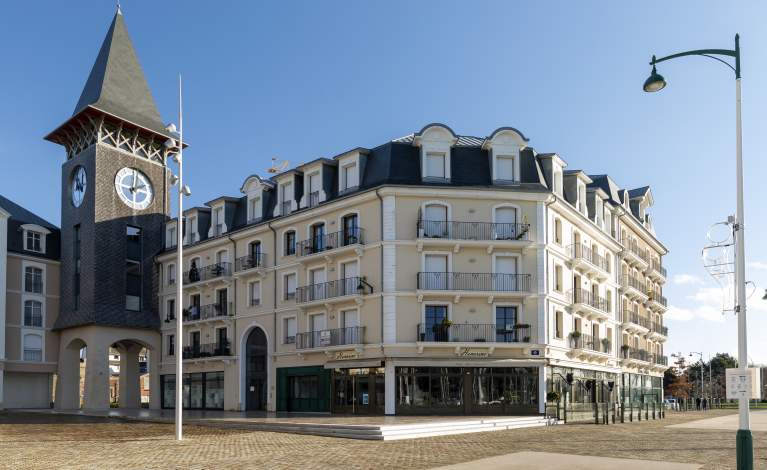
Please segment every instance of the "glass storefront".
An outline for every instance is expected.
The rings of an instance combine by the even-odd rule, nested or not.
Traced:
[[[384,368],[354,368],[352,369],[334,369],[332,381],[332,395],[333,399],[332,406],[332,412],[337,413],[362,414],[384,414],[385,394]]]
[[[622,373],[622,399],[625,404],[648,403],[660,403],[663,399],[663,386],[662,377],[656,377],[644,375],[628,373]]]
[[[601,403],[615,401],[620,379],[617,374],[592,370],[561,367],[549,367],[547,371],[548,392],[557,390],[563,398],[567,395],[567,402],[574,404]],[[572,374],[573,382],[572,386],[568,388],[566,381],[567,374]]]
[[[222,410],[224,407],[224,371],[212,372],[192,373],[184,374],[183,385],[183,407],[186,409],[203,409]],[[161,402],[163,408],[174,408],[175,404],[176,378],[175,374],[161,375],[162,393]]]
[[[452,367],[396,367],[396,414],[538,414],[538,367],[474,367],[470,368]]]
[[[330,371],[320,366],[277,368],[277,410],[295,412],[325,412],[330,411],[330,402],[329,398],[330,386]]]

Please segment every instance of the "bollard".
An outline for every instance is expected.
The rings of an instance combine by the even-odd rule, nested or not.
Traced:
[[[626,404],[622,403],[618,406],[620,406],[620,421],[621,423],[625,423],[625,405]]]
[[[656,418],[656,404],[657,403],[653,402],[652,407],[652,417],[654,421]]]

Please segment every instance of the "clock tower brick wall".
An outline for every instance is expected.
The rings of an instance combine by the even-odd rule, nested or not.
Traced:
[[[156,301],[160,278],[153,257],[164,248],[164,226],[170,210],[168,191],[168,171],[163,165],[98,142],[62,165],[62,258],[61,311],[55,328],[66,328],[85,325],[94,325],[159,329],[160,322],[159,307]],[[142,232],[142,311],[129,311],[125,309],[127,239],[126,232],[128,226],[139,227]],[[133,210],[121,200],[115,189],[115,174],[124,167],[135,168],[144,173],[152,182],[153,196],[151,204],[144,210]],[[75,168],[81,164],[87,171],[87,186],[83,202],[78,209],[71,203],[71,181]],[[74,227],[80,225],[81,247],[80,307],[75,309],[74,291],[75,279]]]

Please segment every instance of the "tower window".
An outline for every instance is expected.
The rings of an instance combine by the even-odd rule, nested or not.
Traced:
[[[126,264],[126,310],[133,311],[141,311],[142,278],[141,259],[142,246],[141,229],[136,227],[128,226],[126,231],[127,241]]]

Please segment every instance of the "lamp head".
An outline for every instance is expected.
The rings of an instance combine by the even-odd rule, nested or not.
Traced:
[[[172,186],[177,184],[179,179],[179,178],[177,175],[173,174],[171,174],[170,179],[170,183]]]
[[[661,75],[657,73],[656,66],[653,64],[652,72],[645,82],[644,81],[643,90],[646,92],[655,92],[659,91],[665,87],[666,83],[665,79]]]
[[[176,148],[176,143],[175,139],[169,138],[163,144],[166,149],[170,150]]]
[[[182,189],[182,194],[185,196],[191,196],[191,191],[188,185],[184,185]]]
[[[168,132],[172,133],[176,133],[177,131],[176,125],[173,123],[168,123],[165,128]]]

